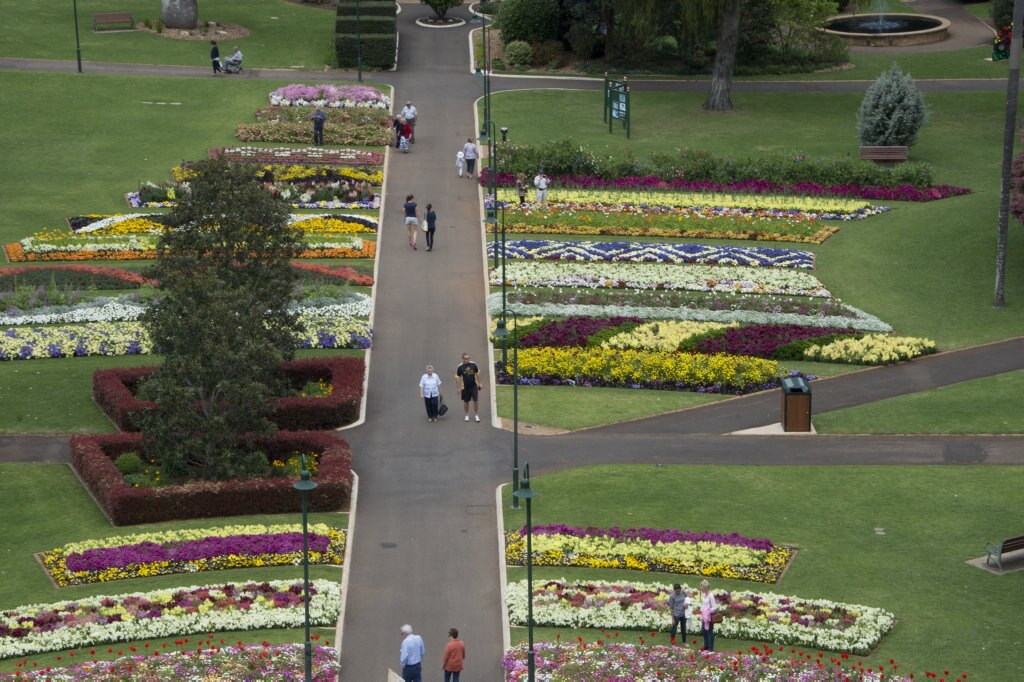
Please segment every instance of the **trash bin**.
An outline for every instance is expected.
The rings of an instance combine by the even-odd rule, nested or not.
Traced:
[[[809,382],[801,377],[786,377],[781,380],[782,394],[782,415],[781,422],[784,432],[811,432],[811,390]]]

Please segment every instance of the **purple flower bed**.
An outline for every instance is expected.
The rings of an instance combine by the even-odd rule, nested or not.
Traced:
[[[71,571],[99,571],[111,568],[122,568],[130,565],[163,562],[188,562],[233,555],[285,554],[303,551],[302,533],[286,533],[216,537],[207,537],[192,541],[163,544],[152,542],[144,542],[132,545],[98,548],[70,554],[66,557],[66,566]],[[326,552],[331,540],[326,536],[310,533],[308,542],[310,552]]]
[[[722,353],[767,358],[771,358],[779,348],[795,341],[837,334],[855,334],[855,330],[849,329],[788,325],[755,324],[736,328],[726,329],[723,334],[709,337],[697,343],[694,349],[696,352],[711,354]]]
[[[552,178],[553,186],[582,189],[611,190],[722,192],[733,192],[759,194],[777,194],[811,196],[828,196],[852,198],[923,202],[971,193],[971,189],[949,185],[936,185],[929,187],[902,185],[892,187],[848,184],[838,185],[822,185],[811,182],[802,182],[786,184],[757,179],[750,179],[722,183],[710,181],[699,181],[676,178],[667,181],[655,176],[629,176],[609,180],[591,176],[560,175]],[[498,173],[497,184],[503,187],[515,187],[516,175],[508,173]],[[486,168],[480,174],[480,184],[487,186]]]
[[[635,317],[597,318],[579,317],[570,317],[560,321],[555,321],[543,324],[534,332],[522,336],[519,340],[520,347],[547,346],[586,346],[589,337],[605,329],[622,325],[630,322],[639,324],[644,321]]]
[[[299,84],[293,84],[279,88],[272,92],[270,96],[272,103],[277,104],[279,100],[286,100],[292,102],[299,100],[310,102],[322,100],[332,104],[347,101],[365,105],[370,104],[385,104],[388,100],[380,91],[375,88],[367,86],[342,86],[330,84],[309,85]]]
[[[633,528],[623,529],[616,527],[604,528],[590,527],[584,528],[559,524],[533,525],[533,535],[566,535],[576,537],[606,537],[621,541],[639,540],[652,542],[652,544],[686,542],[694,543],[707,542],[743,547],[754,550],[771,551],[775,545],[767,538],[749,538],[736,533],[727,534],[704,532],[684,531],[672,529]],[[526,526],[519,531],[521,536],[526,536]]]

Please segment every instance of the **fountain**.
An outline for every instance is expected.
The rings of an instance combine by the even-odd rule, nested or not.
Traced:
[[[852,16],[848,15],[834,17],[825,21],[823,32],[841,37],[850,45],[859,46],[885,47],[918,45],[939,42],[947,38],[950,21],[941,17],[929,15],[904,13],[875,13]]]

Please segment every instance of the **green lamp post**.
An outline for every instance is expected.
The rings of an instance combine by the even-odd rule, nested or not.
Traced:
[[[316,483],[310,480],[310,473],[306,466],[306,456],[301,456],[302,467],[299,481],[293,484],[294,488],[300,491],[302,500],[303,561],[304,575],[305,627],[304,660],[304,673],[306,682],[312,682],[312,647],[310,633],[310,600],[309,577],[308,526],[308,494],[318,487]]]
[[[528,462],[524,468],[524,475],[518,490],[514,494],[516,498],[520,498],[526,500],[527,555],[528,607],[528,616],[527,620],[528,632],[528,682],[535,682],[535,660],[533,624],[532,557],[532,522],[531,505],[532,499],[538,495],[531,487]]]
[[[509,334],[507,327],[507,314],[511,314],[514,322],[513,343],[513,370],[512,374],[513,384],[513,477],[512,482],[513,490],[512,509],[520,509],[519,498],[516,493],[519,489],[518,442],[518,387],[519,383],[518,368],[518,321],[517,314],[512,310],[503,311],[502,317],[499,321],[494,336],[502,339],[503,346]],[[502,365],[507,373],[507,365]]]

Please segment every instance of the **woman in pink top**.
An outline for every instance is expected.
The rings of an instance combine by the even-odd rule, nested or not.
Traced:
[[[463,669],[466,653],[464,643],[457,638],[459,634],[457,629],[451,628],[448,635],[449,640],[444,651],[443,658],[444,682],[459,682],[460,673]]]

